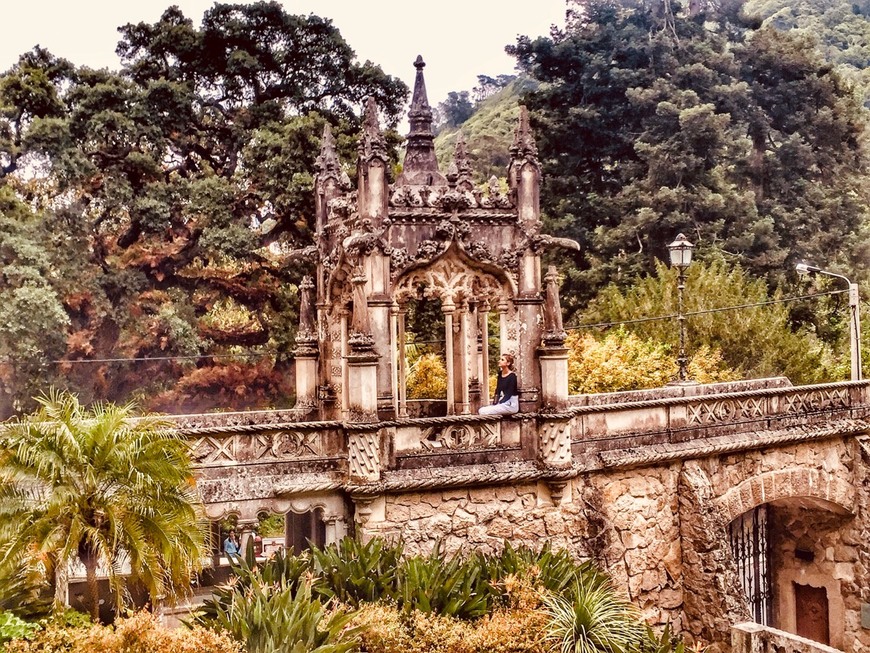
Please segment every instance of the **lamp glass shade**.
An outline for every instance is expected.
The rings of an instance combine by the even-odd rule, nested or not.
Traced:
[[[673,243],[668,245],[671,265],[678,268],[683,269],[687,268],[691,262],[694,245],[685,238],[684,234],[679,234]]]

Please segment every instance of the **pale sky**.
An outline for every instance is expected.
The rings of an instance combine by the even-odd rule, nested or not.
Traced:
[[[312,13],[330,18],[356,53],[359,61],[371,60],[412,87],[414,76],[413,60],[421,53],[426,63],[425,73],[429,99],[432,106],[445,99],[448,91],[471,90],[478,74],[496,75],[513,72],[514,60],[504,53],[504,46],[515,42],[517,35],[539,36],[548,34],[551,24],[563,26],[566,0],[314,0],[281,0],[289,13],[306,14]],[[136,0],[129,2],[106,0],[17,0],[7,3],[0,29],[0,71],[5,71],[14,64],[20,54],[38,44],[76,64],[117,69],[120,63],[114,53],[119,38],[117,26],[143,21],[156,22],[166,7],[175,4],[199,27],[203,12],[214,4],[213,0]]]

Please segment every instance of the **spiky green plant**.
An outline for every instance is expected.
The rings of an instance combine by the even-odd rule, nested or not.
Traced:
[[[489,612],[492,591],[478,558],[463,559],[458,553],[446,561],[440,551],[440,546],[436,546],[429,556],[415,556],[405,559],[399,570],[398,581],[398,601],[401,608],[409,613],[415,610],[463,619],[475,619]]]
[[[312,580],[312,560],[306,555],[286,554],[280,550],[264,562],[255,562],[252,547],[241,557],[234,557],[230,561],[233,574],[231,582],[216,588],[210,598],[206,599],[194,619],[194,623],[205,624],[213,622],[221,611],[226,612],[239,595],[244,595],[254,585],[261,585],[271,587],[285,587],[294,591],[300,586]]]
[[[205,552],[204,529],[195,528],[201,514],[187,443],[167,429],[167,421],[153,416],[134,418],[135,405],[99,404],[87,410],[73,394],[53,391],[37,399],[41,407],[37,413],[6,426],[0,434],[0,539],[11,543],[0,556],[0,566],[28,551],[54,563],[57,603],[65,593],[65,572],[70,561],[81,560],[87,574],[86,602],[94,619],[98,616],[97,569],[106,573],[119,609],[127,596],[120,570],[123,560],[129,564],[133,577],[145,587],[153,600],[189,592],[191,573],[199,567]]]
[[[240,592],[233,592],[228,603],[216,603],[214,616],[208,619],[198,619],[199,623],[207,627],[226,630],[243,643],[248,653],[344,653],[356,647],[357,630],[346,627],[352,615],[336,611],[329,613],[319,599],[312,596],[310,584],[306,582],[294,587],[294,583],[281,580],[273,584],[267,584],[259,577]]]
[[[361,602],[375,602],[381,600],[394,600],[397,596],[397,571],[402,564],[403,545],[399,542],[391,543],[379,538],[373,538],[365,544],[353,538],[347,537],[322,549],[315,548],[311,551],[318,579],[315,590],[328,598],[334,598],[341,602],[357,608]]]
[[[572,595],[567,597],[552,593],[543,600],[550,620],[547,630],[547,638],[557,645],[561,653],[628,653],[638,650],[645,635],[643,623],[636,608],[617,594],[609,582],[588,585],[577,580]]]

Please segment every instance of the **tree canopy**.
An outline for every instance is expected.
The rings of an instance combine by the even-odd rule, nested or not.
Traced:
[[[682,231],[704,251],[717,250],[774,284],[800,259],[848,263],[847,255],[867,220],[866,153],[862,142],[867,117],[851,85],[802,37],[745,21],[728,3],[702,12],[665,11],[665,5],[622,5],[596,0],[585,3],[577,21],[570,28],[536,40],[523,37],[510,49],[524,71],[541,84],[524,98],[532,109],[544,171],[543,207],[553,229],[580,242],[582,252],[570,274],[568,308],[577,308],[607,281],[652,271],[656,258],[666,258],[666,244]]]
[[[364,98],[374,96],[388,126],[395,126],[409,89],[370,62],[361,63],[328,18],[287,14],[277,2],[213,5],[198,27],[176,7],[169,7],[156,23],[125,24],[117,50],[124,65],[119,72],[78,67],[37,47],[0,77],[0,200],[4,225],[0,239],[4,278],[0,293],[6,328],[0,338],[0,382],[4,414],[23,407],[33,393],[27,379],[64,383],[91,398],[119,398],[137,390],[152,398],[155,409],[202,410],[202,395],[217,384],[230,390],[216,399],[226,405],[269,405],[287,396],[285,364],[295,326],[296,286],[307,264],[292,252],[310,243],[313,218],[312,170],[324,123],[329,121],[344,153],[352,152]],[[141,363],[79,361],[173,357],[175,359]]]

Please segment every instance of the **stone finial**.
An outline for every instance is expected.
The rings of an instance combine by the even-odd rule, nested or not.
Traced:
[[[381,158],[384,162],[388,161],[386,141],[382,132],[379,124],[377,104],[374,98],[370,96],[367,98],[363,116],[363,128],[361,138],[359,144],[359,154],[361,158],[367,161],[373,158]]]
[[[514,160],[521,159],[525,159],[537,161],[538,152],[530,126],[528,109],[524,106],[521,106],[518,124],[515,130],[514,141],[510,148],[510,152]]]
[[[415,84],[409,113],[409,117],[412,132],[419,131],[432,131],[432,126],[433,114],[430,106],[428,100],[423,70],[426,64],[419,54],[413,64],[416,69]]]
[[[315,329],[315,324],[314,313],[311,300],[311,292],[315,286],[312,277],[305,275],[299,285],[300,299],[300,304],[299,315],[300,319],[299,328],[299,332],[313,333]]]
[[[308,356],[314,356],[318,355],[316,329],[314,312],[311,298],[311,294],[315,287],[313,280],[310,276],[304,276],[299,286],[300,303],[299,316],[299,327],[296,335],[294,352],[297,357]]]
[[[315,168],[320,178],[332,176],[338,179],[342,173],[336,147],[336,143],[329,123],[325,123],[321,143],[320,153],[315,161]]]
[[[544,344],[551,346],[557,346],[561,347],[564,343],[566,336],[563,325],[558,286],[559,276],[555,266],[550,264],[545,277],[544,326]]]
[[[461,130],[458,134],[455,146],[453,164],[455,165],[457,172],[456,186],[463,191],[469,191],[473,189],[473,184],[471,180],[472,170],[469,160],[467,149],[467,145]]]
[[[366,277],[361,266],[357,266],[354,270],[351,281],[353,285],[353,308],[351,322],[351,334],[349,338],[349,343],[354,351],[372,350],[373,346],[373,340],[369,320],[369,310],[365,292]]]
[[[415,85],[409,113],[410,132],[407,137],[406,152],[402,173],[396,181],[396,186],[447,186],[447,180],[439,171],[434,145],[433,114],[428,101],[423,72],[425,63],[419,54],[414,64],[416,71]]]

